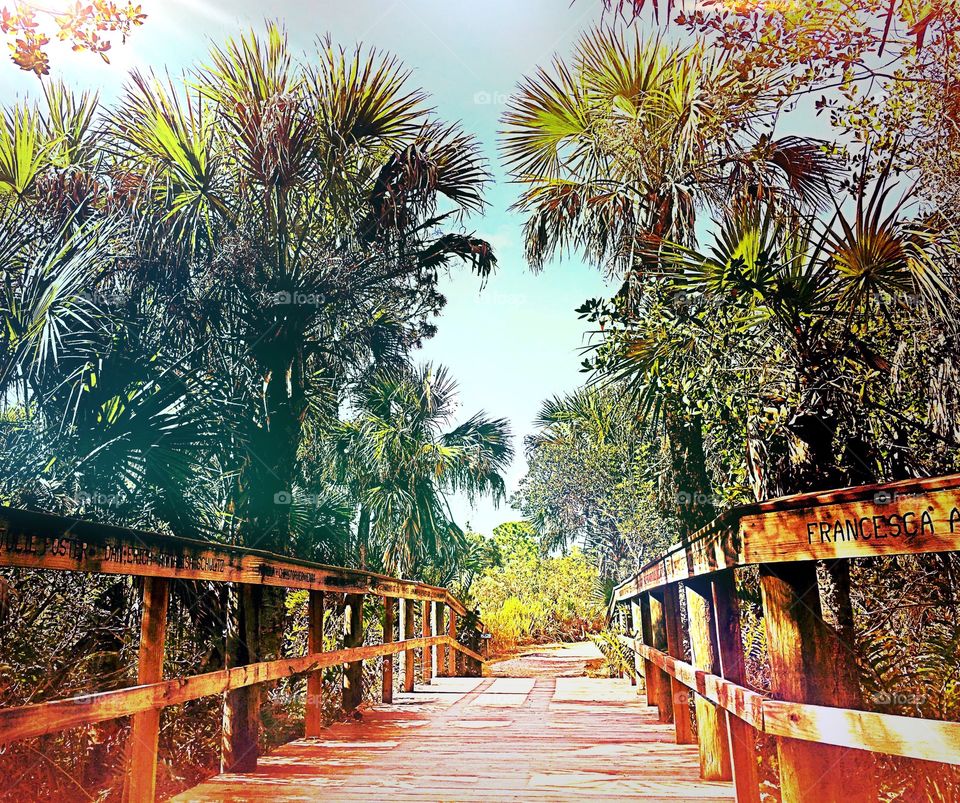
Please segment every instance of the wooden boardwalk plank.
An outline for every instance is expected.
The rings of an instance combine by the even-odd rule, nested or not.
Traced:
[[[418,686],[412,694],[397,694],[394,704],[365,711],[362,720],[334,725],[317,738],[295,741],[262,758],[256,774],[222,775],[174,799],[179,803],[268,800],[274,803],[309,800],[500,801],[621,800],[632,801],[732,801],[732,784],[701,782],[696,745],[675,745],[672,726],[656,722],[656,715],[624,680],[556,677],[531,678],[437,679],[431,687]]]

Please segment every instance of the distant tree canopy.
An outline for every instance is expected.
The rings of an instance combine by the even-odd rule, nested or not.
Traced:
[[[543,552],[538,532],[528,522],[509,522],[496,528],[493,535],[494,563],[486,567],[471,586],[470,595],[477,606],[483,621],[493,635],[495,648],[508,649],[519,643],[559,640],[580,640],[599,626],[604,613],[604,589],[594,564],[580,549],[575,548],[564,555],[552,556]]]
[[[664,517],[659,511],[672,509],[670,501],[659,498],[669,491],[669,467],[657,453],[617,388],[589,388],[545,402],[536,423],[540,429],[526,440],[528,471],[512,501],[536,528],[545,549],[578,545],[596,560],[602,577],[614,579],[638,568],[668,546],[678,521],[671,513]]]

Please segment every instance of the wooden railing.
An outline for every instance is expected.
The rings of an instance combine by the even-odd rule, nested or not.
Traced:
[[[137,686],[25,706],[0,709],[0,745],[80,726],[133,715],[125,796],[132,801],[153,801],[155,796],[159,719],[161,709],[211,695],[225,694],[233,706],[248,712],[247,725],[239,722],[224,737],[225,769],[248,771],[256,767],[257,699],[257,685],[299,675],[307,675],[305,735],[318,735],[322,726],[322,668],[344,665],[343,706],[350,710],[362,701],[362,661],[383,657],[383,700],[390,703],[393,695],[393,655],[404,653],[404,690],[413,691],[416,649],[422,651],[421,681],[429,684],[433,677],[480,673],[483,657],[457,639],[458,618],[467,614],[466,608],[445,589],[372,573],[321,565],[254,550],[179,538],[0,506],[0,567],[7,567],[138,576],[144,578]],[[231,667],[191,677],[163,679],[164,647],[170,586],[172,580],[199,580],[236,584],[240,591],[266,586],[309,591],[307,655]],[[333,593],[344,597],[344,649],[323,652],[324,595]],[[383,598],[383,643],[364,646],[362,610],[365,594]],[[402,639],[396,640],[396,600],[402,603]],[[422,634],[415,635],[415,603],[422,607]]]
[[[758,732],[776,737],[782,800],[786,803],[805,801],[877,801],[877,783],[864,751],[960,765],[960,723],[862,711],[855,656],[823,619],[816,561],[960,551],[960,475],[789,497],[731,510],[617,587],[610,610],[627,633],[620,640],[633,650],[649,703],[657,707],[661,722],[674,722],[677,743],[699,743],[701,774],[707,780],[734,780],[738,801],[760,801]],[[764,696],[747,687],[740,612],[734,572],[749,565],[758,565],[770,676],[770,696]],[[683,626],[689,638],[691,661],[684,661]],[[693,737],[689,701],[693,694],[697,737]],[[681,593],[685,596],[687,616],[681,616]]]

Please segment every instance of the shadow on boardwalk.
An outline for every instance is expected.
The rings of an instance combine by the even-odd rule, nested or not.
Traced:
[[[659,801],[732,801],[732,785],[699,781],[697,747],[674,745],[672,726],[657,723],[655,714],[624,680],[583,677],[585,664],[596,657],[592,644],[538,648],[525,655],[490,666],[491,678],[440,678],[410,694],[397,695],[395,704],[365,711],[362,721],[333,725],[322,738],[299,740],[262,759],[257,774],[220,776],[179,796],[176,801],[305,801],[309,800],[500,801],[632,800]]]

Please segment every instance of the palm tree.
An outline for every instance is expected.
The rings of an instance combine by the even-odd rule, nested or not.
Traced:
[[[234,404],[243,409],[241,429],[230,434],[236,467],[236,491],[231,513],[240,541],[280,550],[291,550],[290,508],[274,502],[298,484],[298,454],[309,419],[335,411],[341,389],[371,366],[379,349],[408,350],[430,331],[429,317],[441,307],[436,287],[437,271],[452,260],[467,260],[482,277],[496,264],[490,246],[466,234],[440,230],[465,214],[480,209],[486,174],[474,141],[454,127],[433,120],[421,91],[406,88],[407,73],[390,57],[358,51],[349,54],[324,41],[314,63],[296,62],[279,27],[270,24],[264,36],[249,34],[212,51],[210,64],[183,85],[135,73],[110,127],[110,142],[131,212],[151,222],[149,235],[140,239],[137,259],[151,268],[145,282],[148,292],[184,314],[170,318],[169,342],[179,351],[198,348],[197,360],[232,378]]]
[[[903,348],[914,341],[914,332],[956,327],[952,267],[956,258],[956,233],[935,220],[918,221],[909,216],[909,192],[895,201],[889,171],[884,171],[870,188],[862,180],[852,210],[837,206],[833,214],[799,220],[783,220],[764,203],[745,204],[720,220],[712,246],[707,251],[664,240],[649,241],[645,258],[670,288],[710,309],[722,328],[738,334],[739,346],[728,340],[731,349],[756,350],[759,369],[745,384],[762,403],[784,405],[785,451],[753,461],[753,483],[758,497],[823,489],[840,485],[909,476],[909,466],[877,463],[876,433],[863,425],[867,416],[881,411],[891,430],[904,429],[956,446],[954,431],[935,431],[920,419],[897,411],[898,404],[885,403],[896,362],[904,360]],[[623,352],[620,375],[630,375],[655,394],[658,374],[677,351],[666,353],[638,340]],[[730,364],[730,354],[714,350],[712,359]],[[840,431],[846,432],[843,455],[836,456]],[[709,371],[707,351],[700,351],[701,370]]]
[[[545,400],[535,423],[539,430],[525,440],[529,469],[517,495],[517,502],[540,536],[546,550],[578,543],[596,558],[602,578],[619,578],[623,571],[635,571],[660,549],[669,545],[663,538],[665,526],[658,532],[650,526],[639,531],[633,525],[654,506],[657,466],[643,422],[638,419],[631,405],[623,404],[624,386],[588,387],[570,394]]]
[[[791,208],[815,206],[827,199],[831,184],[830,161],[820,141],[796,137],[773,139],[768,131],[775,107],[762,90],[770,76],[745,77],[726,67],[725,60],[700,46],[683,48],[613,29],[595,31],[582,37],[570,65],[556,59],[552,72],[544,69],[522,83],[504,115],[503,154],[514,180],[525,186],[516,208],[528,216],[526,227],[527,257],[535,267],[568,250],[578,250],[623,279],[637,267],[633,258],[638,233],[694,243],[697,212],[704,208],[718,209],[743,192],[770,197]]]
[[[560,60],[523,83],[504,116],[503,153],[514,180],[526,186],[515,208],[525,214],[527,260],[537,269],[553,256],[577,250],[623,282],[614,302],[621,320],[636,321],[645,295],[656,289],[657,279],[648,275],[642,249],[650,237],[695,245],[697,213],[704,208],[719,210],[744,197],[763,198],[787,217],[826,202],[835,174],[823,143],[799,137],[772,138],[769,130],[774,108],[761,91],[770,76],[743,77],[702,47],[674,48],[657,39],[643,40],[640,34],[598,30],[582,38],[570,66]],[[708,501],[711,483],[706,465],[702,419],[680,393],[658,406],[667,432],[678,489],[695,499]],[[708,503],[682,506],[677,511],[687,530],[693,531],[714,517],[715,507]]]
[[[457,387],[445,368],[428,365],[378,374],[359,390],[355,399],[356,414],[340,426],[331,437],[329,447],[337,479],[351,488],[357,507],[357,540],[361,561],[380,570],[418,576],[438,571],[446,573],[471,555],[465,534],[452,518],[448,500],[449,494],[464,493],[470,501],[484,494],[501,501],[505,493],[503,474],[513,457],[508,423],[503,419],[491,419],[481,412],[448,429],[456,407]]]

